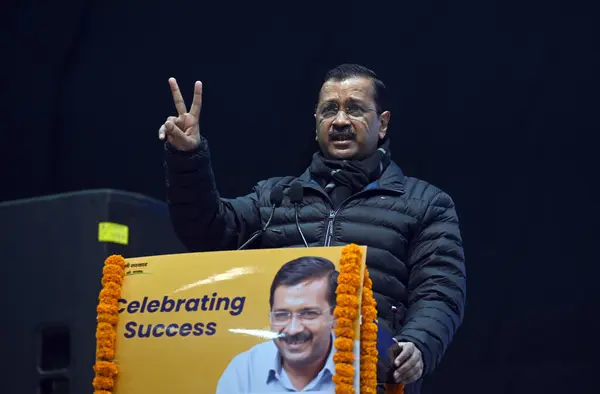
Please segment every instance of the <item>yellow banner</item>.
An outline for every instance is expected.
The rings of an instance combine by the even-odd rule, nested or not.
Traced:
[[[116,355],[119,370],[114,394],[157,393],[197,394],[208,393],[270,393],[300,391],[334,393],[332,377],[335,373],[333,359],[335,287],[342,247],[326,247],[199,253],[143,257],[126,259],[125,276],[119,301],[119,321],[117,326]],[[355,327],[355,364],[354,387],[359,393],[359,353],[360,323],[358,318]],[[360,272],[364,274],[366,248],[362,248],[362,259]]]

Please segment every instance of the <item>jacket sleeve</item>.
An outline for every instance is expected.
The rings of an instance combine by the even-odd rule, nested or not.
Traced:
[[[408,309],[400,333],[395,337],[399,341],[413,342],[422,353],[424,364],[424,376],[431,374],[440,362],[456,331],[463,319],[466,294],[466,268],[458,217],[451,197],[443,192],[438,192],[431,201],[423,217],[420,229],[412,243],[408,260],[410,271],[408,287],[409,292]]]
[[[259,228],[261,220],[258,205],[258,186],[248,195],[232,199],[220,198],[216,186],[211,163],[210,153],[206,139],[202,138],[201,144],[195,151],[187,152],[177,151],[166,142],[165,147],[165,159],[164,163],[166,175],[167,201],[174,230],[180,240],[188,250],[193,252],[237,249],[250,235]]]

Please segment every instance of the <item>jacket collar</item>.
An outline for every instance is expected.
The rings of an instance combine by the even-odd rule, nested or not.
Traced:
[[[381,188],[399,192],[404,192],[404,187],[405,177],[400,167],[392,160],[378,180],[368,185],[365,189]],[[312,180],[309,168],[307,168],[302,175],[298,178],[302,183],[314,185],[315,184]]]

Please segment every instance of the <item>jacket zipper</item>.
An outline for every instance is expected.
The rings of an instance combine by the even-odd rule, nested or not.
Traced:
[[[324,244],[324,246],[329,246],[330,244],[333,233],[333,220],[335,219],[336,211],[332,210],[330,210],[330,212],[327,220],[328,220],[325,239]]]
[[[373,189],[363,190],[347,198],[341,202],[337,209],[331,210],[327,219],[327,226],[325,239],[324,244],[325,248],[326,247],[330,246],[333,235],[335,217],[348,202],[357,197],[365,193],[370,192],[377,190],[383,190],[375,188]],[[402,193],[404,191],[399,191]]]

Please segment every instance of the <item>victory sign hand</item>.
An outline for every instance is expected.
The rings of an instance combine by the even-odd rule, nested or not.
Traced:
[[[172,116],[168,117],[166,121],[159,129],[159,139],[168,141],[175,149],[182,151],[189,151],[198,147],[200,143],[199,119],[202,101],[202,83],[199,81],[195,82],[193,100],[189,113],[177,83],[174,78],[170,78],[169,82],[178,116],[176,117]]]

